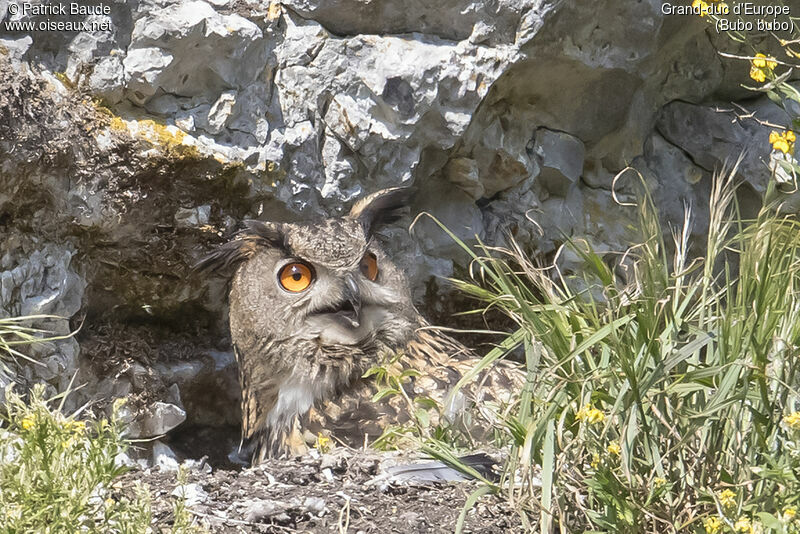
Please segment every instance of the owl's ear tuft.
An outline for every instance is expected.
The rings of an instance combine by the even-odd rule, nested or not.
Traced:
[[[260,247],[286,248],[285,234],[280,224],[266,223],[254,220],[244,221],[245,228],[235,234],[233,239],[222,245],[199,261],[191,269],[199,272],[225,270],[252,257]]]
[[[396,221],[407,212],[409,203],[416,190],[412,187],[395,187],[373,193],[355,203],[347,217],[361,222],[368,234],[376,227]]]

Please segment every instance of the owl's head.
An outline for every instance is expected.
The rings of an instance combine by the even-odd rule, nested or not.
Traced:
[[[377,192],[357,202],[346,216],[309,223],[276,223],[248,221],[246,229],[200,263],[201,269],[236,265],[230,295],[230,321],[234,340],[256,336],[261,339],[311,341],[323,348],[355,346],[378,340],[393,348],[403,345],[417,325],[418,318],[404,274],[388,257],[374,238],[374,232],[380,225],[398,219],[411,194],[410,188],[394,188]]]

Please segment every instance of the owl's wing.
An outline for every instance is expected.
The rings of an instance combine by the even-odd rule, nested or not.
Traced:
[[[239,377],[242,397],[241,401],[242,419],[242,438],[247,439],[253,437],[256,432],[265,427],[265,421],[267,416],[277,402],[280,386],[280,377],[270,368],[259,361],[242,357],[239,350],[234,343],[234,353],[240,369]]]
[[[473,380],[468,382],[454,395],[449,395],[457,382],[479,364],[481,358],[473,351],[435,327],[424,327],[417,331],[415,338],[407,345],[408,365],[412,368],[426,371],[415,381],[414,389],[416,394],[430,396],[443,408],[443,414],[450,423],[460,425],[462,430],[478,441],[484,440],[488,431],[498,422],[498,416],[512,403],[516,393],[521,391],[525,383],[526,373],[522,366],[516,362],[500,359],[481,371]]]
[[[494,421],[497,408],[510,401],[515,391],[520,391],[524,383],[525,373],[519,365],[513,362],[499,361],[479,374],[477,378],[462,389],[457,406],[444,406],[445,400],[455,384],[480,361],[476,354],[451,337],[436,329],[423,328],[418,330],[400,358],[391,364],[396,375],[406,369],[413,369],[419,374],[408,379],[404,386],[405,395],[396,394],[372,400],[382,387],[372,378],[362,379],[343,395],[311,410],[306,426],[312,433],[329,432],[348,445],[357,447],[375,440],[390,426],[403,425],[411,421],[419,406],[414,400],[424,397],[433,400],[444,409],[444,415],[450,420],[471,420],[473,428],[466,429],[470,435],[479,439],[485,434],[487,418]],[[477,412],[475,417],[461,417],[468,411]],[[431,426],[439,424],[439,419],[433,414]]]
[[[267,458],[286,453],[293,456],[303,454],[307,449],[299,418],[292,413],[276,420],[270,415],[278,402],[281,387],[291,374],[290,370],[277,368],[263,359],[246,358],[234,345],[234,350],[240,369],[242,424],[242,450],[249,454],[253,464],[262,463]]]

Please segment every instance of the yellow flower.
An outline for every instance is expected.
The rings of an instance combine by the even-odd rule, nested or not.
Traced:
[[[585,407],[577,412],[576,417],[579,421],[586,422],[593,424],[602,422],[606,418],[603,412],[595,408],[593,408],[588,403]]]
[[[315,445],[315,447],[319,452],[324,453],[328,452],[332,447],[333,443],[330,437],[326,436],[321,433],[318,433]]]
[[[777,63],[774,59],[763,54],[759,53],[751,61],[750,77],[756,81],[761,83],[765,81],[767,72],[773,71],[777,65]]]
[[[619,444],[615,442],[611,442],[607,447],[607,451],[612,454],[618,456],[621,454],[621,448]]]
[[[751,523],[750,519],[742,515],[734,524],[734,532],[745,533],[750,533],[753,531],[753,527]]]
[[[84,421],[67,421],[64,426],[69,430],[70,430],[76,434],[79,434],[84,432],[86,428],[86,425]]]
[[[702,0],[694,0],[692,3],[692,8],[697,9],[699,8],[700,12],[699,11],[699,16],[703,17],[707,15],[710,8],[709,4]]]
[[[755,59],[751,60],[752,65],[755,67],[763,69],[763,68],[767,68],[770,70],[774,70],[778,63],[773,58],[769,58],[765,55],[761,53],[755,54]]]
[[[666,484],[667,482],[666,478],[660,477],[656,477],[653,481],[655,487],[657,488]]]
[[[797,512],[797,508],[794,506],[789,506],[784,508],[782,516],[782,520],[785,522],[789,522],[796,518]]]
[[[787,131],[780,133],[776,131],[772,131],[769,137],[769,141],[772,146],[773,150],[777,150],[782,152],[785,154],[794,150],[794,143],[796,139],[795,133],[788,129]]]
[[[590,464],[592,468],[596,469],[599,466],[600,462],[600,457],[598,453],[593,453],[592,459]]]
[[[703,526],[708,534],[717,534],[721,532],[722,528],[722,523],[720,519],[715,516],[706,518],[703,522]]]
[[[790,146],[788,142],[787,143],[785,139],[781,139],[773,143],[773,149],[778,150],[784,153],[784,154],[789,152],[790,148]]]
[[[26,416],[21,420],[20,425],[24,430],[28,430],[32,429],[35,425],[35,418],[32,416]]]
[[[728,508],[734,507],[736,504],[736,493],[729,489],[725,489],[719,493],[718,497],[723,507]]]
[[[766,82],[766,75],[764,70],[754,67],[752,67],[749,74],[752,79],[760,83]]]

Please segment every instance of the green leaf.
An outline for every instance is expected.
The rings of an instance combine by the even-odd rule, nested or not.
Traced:
[[[430,415],[427,410],[423,409],[417,409],[415,412],[415,416],[418,422],[422,428],[428,428],[430,425]]]
[[[544,449],[542,455],[543,461],[542,465],[541,478],[542,487],[540,525],[540,532],[543,534],[551,534],[553,527],[553,510],[552,506],[553,484],[553,478],[555,470],[555,448],[554,444],[555,436],[555,430],[554,421],[548,420],[547,427],[545,434]]]
[[[457,534],[462,534],[467,513],[477,502],[483,496],[492,492],[491,488],[487,486],[481,486],[470,494],[461,510],[456,523],[455,532]]]
[[[372,398],[372,402],[377,402],[384,398],[388,396],[398,395],[400,394],[400,390],[396,388],[384,388],[375,393]]]

